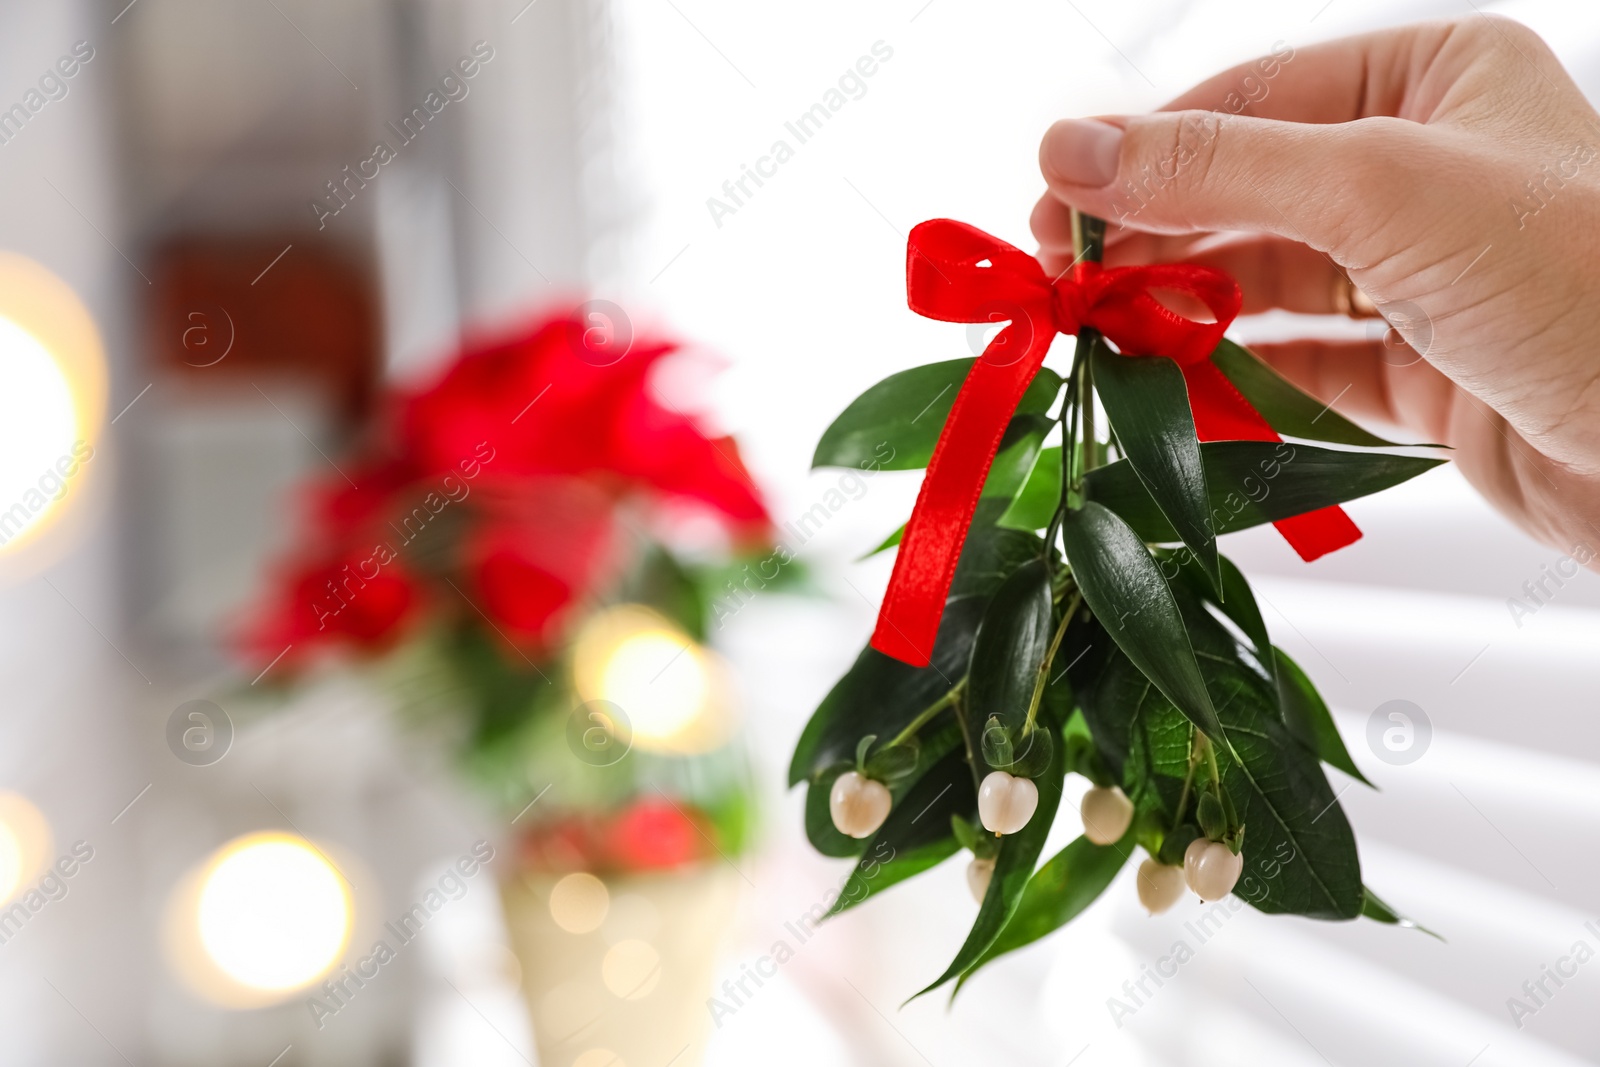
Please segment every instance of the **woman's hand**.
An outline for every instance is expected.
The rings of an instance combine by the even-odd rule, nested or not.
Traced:
[[[1039,159],[1050,190],[1033,211],[1032,224],[1047,269],[1062,270],[1071,260],[1070,209],[1108,219],[1107,263],[1186,261],[1219,266],[1240,280],[1246,314],[1276,308],[1312,314],[1333,314],[1348,295],[1346,276],[1387,315],[1405,340],[1309,341],[1256,347],[1283,374],[1344,412],[1400,424],[1421,440],[1448,443],[1468,481],[1530,533],[1563,551],[1600,549],[1600,119],[1540,38],[1519,23],[1473,15],[1276,53],[1213,77],[1154,115],[1059,121],[1044,136]]]

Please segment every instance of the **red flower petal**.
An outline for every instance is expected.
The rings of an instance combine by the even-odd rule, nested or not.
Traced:
[[[387,648],[401,635],[422,601],[421,589],[398,561],[374,550],[367,553],[349,553],[293,568],[282,584],[282,594],[246,632],[242,643],[255,661],[270,662],[290,647],[293,661],[303,659],[319,647],[340,644],[371,652]]]
[[[675,348],[664,342],[637,340],[621,358],[600,357],[585,343],[583,323],[563,316],[467,352],[433,386],[406,399],[400,415],[401,432],[423,469],[444,471],[485,445],[495,454],[484,466],[502,475],[621,475],[654,492],[700,500],[740,526],[766,525],[767,513],[735,450],[726,443],[708,438],[690,417],[661,405],[650,394],[648,383],[652,367]]]
[[[514,480],[488,479],[479,487],[478,508],[484,519],[469,535],[463,551],[478,600],[476,604],[513,644],[542,651],[555,642],[576,602],[600,585],[614,558],[612,515],[615,502],[593,485],[568,479]]]
[[[707,842],[697,821],[678,806],[664,799],[644,798],[623,811],[613,822],[610,835],[610,849],[615,865],[628,870],[646,870],[671,868],[700,859],[706,851]]]

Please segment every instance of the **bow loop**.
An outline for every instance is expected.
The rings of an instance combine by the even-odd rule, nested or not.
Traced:
[[[920,223],[909,235],[907,254],[907,287],[909,307],[920,315],[938,320],[969,323],[1017,319],[1017,312],[1029,313],[1050,305],[1050,284],[1037,260],[1011,245],[972,226],[951,220],[939,219]]]

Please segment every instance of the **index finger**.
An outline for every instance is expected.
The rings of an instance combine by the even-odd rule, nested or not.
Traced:
[[[1165,105],[1163,111],[1202,109],[1276,120],[1318,124],[1341,123],[1378,115],[1427,121],[1428,101],[1418,88],[1450,37],[1460,28],[1460,20],[1428,22],[1338,39],[1298,49],[1283,41],[1275,42],[1269,54],[1240,64],[1200,83]],[[1444,72],[1443,85],[1451,80],[1449,72]]]

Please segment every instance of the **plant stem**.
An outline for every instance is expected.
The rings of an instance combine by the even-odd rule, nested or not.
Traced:
[[[957,701],[968,680],[964,677],[932,704],[921,712],[884,747],[892,747],[903,743],[914,735],[940,712]]]
[[[1075,592],[1064,612],[1045,656],[1038,668],[1029,706],[1022,732],[1023,737],[1032,732],[1048,679],[1050,668],[1062,642],[1066,630],[1081,601],[1081,596]]]
[[[1098,446],[1095,422],[1095,396],[1092,377],[1092,359],[1086,357],[1083,362],[1082,373],[1082,383],[1080,389],[1083,431],[1081,474],[1085,474],[1099,465]]]
[[[1062,498],[1063,508],[1069,492],[1080,488],[1082,474],[1098,465],[1098,446],[1095,433],[1094,400],[1091,365],[1091,355],[1099,337],[1098,331],[1081,326],[1076,338],[1074,369],[1077,379],[1075,391],[1075,417],[1080,411],[1083,430],[1080,447],[1075,426],[1072,442],[1064,442],[1064,447],[1074,454],[1072,465],[1066,469],[1072,472],[1071,479],[1064,479]],[[1102,260],[1105,222],[1098,218],[1074,212],[1072,216],[1075,262],[1098,262]],[[1081,446],[1081,463],[1077,459]]]
[[[1097,449],[1094,445],[1094,426],[1092,380],[1088,370],[1089,355],[1099,334],[1093,329],[1081,328],[1077,336],[1072,367],[1067,379],[1067,392],[1058,419],[1062,429],[1062,476],[1058,505],[1046,531],[1045,542],[1047,559],[1067,510],[1071,493],[1079,487],[1079,419],[1082,414],[1085,440],[1089,442],[1087,462],[1089,470],[1097,464]],[[1105,224],[1102,219],[1073,212],[1071,218],[1075,261],[1099,262],[1102,258]]]
[[[967,762],[972,773],[975,787],[981,788],[981,777],[978,759],[972,748],[968,719],[962,698],[963,693],[957,693],[954,702],[954,710],[959,725]]]
[[[1073,444],[1076,438],[1077,426],[1076,396],[1079,377],[1078,355],[1075,355],[1073,366],[1066,380],[1066,394],[1058,419],[1062,432],[1061,462],[1062,466],[1061,485],[1057,507],[1048,526],[1044,541],[1047,558],[1067,509],[1068,495],[1073,478],[1074,450]]]
[[[1190,752],[1186,774],[1181,792],[1172,826],[1168,835],[1175,834],[1182,821],[1182,817],[1190,795],[1196,770],[1199,762],[1199,753],[1195,745],[1195,739],[1197,735],[1203,739],[1204,734],[1200,734],[1191,724],[1190,728],[1191,734]]]
[[[1220,772],[1213,745],[1203,732],[1196,731],[1202,742],[1203,749],[1208,765],[1214,790],[1218,793],[1219,799],[1221,798],[1221,791]]]

